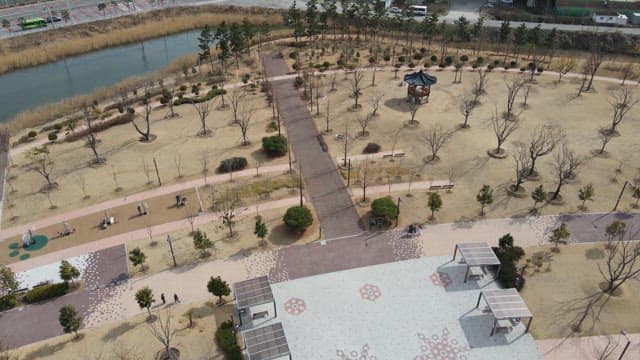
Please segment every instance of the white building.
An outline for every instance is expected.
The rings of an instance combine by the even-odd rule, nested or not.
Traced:
[[[628,21],[628,17],[626,15],[615,12],[594,12],[592,15],[592,19],[596,25],[607,25],[622,26],[626,25]]]

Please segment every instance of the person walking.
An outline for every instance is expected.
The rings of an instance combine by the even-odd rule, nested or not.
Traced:
[[[176,303],[180,303],[180,300],[177,294],[175,292],[174,295],[174,302]]]
[[[166,303],[166,301],[164,293],[163,294],[162,292],[160,297],[163,305],[167,304]]]

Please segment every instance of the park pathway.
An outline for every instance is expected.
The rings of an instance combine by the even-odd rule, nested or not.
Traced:
[[[316,210],[323,233],[325,238],[331,238],[351,235],[363,231],[360,220],[349,193],[334,164],[328,152],[323,151],[318,140],[319,134],[310,114],[291,80],[272,81],[272,84],[279,113],[287,129],[289,140],[306,184],[307,193]],[[287,74],[289,70],[285,61],[274,53],[261,56],[265,68],[270,77]]]

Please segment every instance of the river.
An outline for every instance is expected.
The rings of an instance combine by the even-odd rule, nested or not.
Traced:
[[[34,67],[20,70],[0,75],[0,121],[5,122],[22,111],[82,94],[88,94],[99,88],[110,86],[130,77],[142,75],[156,71],[164,67],[177,57],[198,51],[197,44],[198,31],[191,31],[97,51]]]

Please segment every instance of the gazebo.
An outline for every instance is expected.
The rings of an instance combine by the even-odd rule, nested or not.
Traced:
[[[529,319],[524,333],[528,333],[533,316],[516,289],[511,288],[509,289],[500,289],[484,290],[480,292],[475,308],[479,308],[481,299],[484,298],[494,318],[494,322],[490,336],[494,335],[496,328],[504,328],[511,329],[513,325],[512,321],[520,321],[522,317]]]
[[[455,260],[457,252],[459,251],[467,267],[465,274],[464,282],[466,283],[468,279],[470,270],[473,267],[498,266],[496,277],[499,274],[501,263],[493,251],[489,244],[485,242],[479,243],[460,243],[456,244],[454,249],[453,260]]]
[[[437,78],[424,72],[421,70],[411,74],[404,75],[404,82],[408,84],[407,96],[409,101],[414,102],[419,104],[428,103],[429,99],[431,85],[437,84]]]

